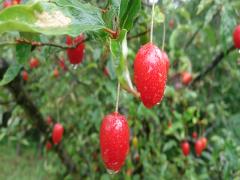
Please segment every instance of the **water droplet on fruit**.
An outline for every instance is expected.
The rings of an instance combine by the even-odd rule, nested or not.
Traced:
[[[118,173],[120,171],[116,171],[108,169],[107,168],[107,172],[111,175]]]

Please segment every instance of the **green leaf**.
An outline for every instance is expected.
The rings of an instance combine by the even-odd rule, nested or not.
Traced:
[[[9,83],[13,80],[14,80],[14,79],[18,74],[22,67],[20,64],[13,64],[15,65],[11,65],[7,70],[4,75],[2,80],[0,82],[0,86],[3,86]]]
[[[101,13],[99,9],[89,4],[83,4],[76,0],[56,0],[53,2],[38,2],[31,4],[13,6],[5,9],[0,12],[0,33],[11,31],[30,32],[37,33],[41,33],[47,35],[59,35],[68,34],[74,36],[76,36],[83,32],[96,31],[103,29],[105,26],[101,16]]]
[[[141,1],[139,0],[129,0],[128,5],[127,5],[126,1],[122,1],[121,5],[121,9],[122,11],[120,13],[120,25],[122,29],[125,29],[130,30],[132,28],[133,22],[138,13],[141,8]]]
[[[31,49],[31,45],[21,44],[17,44],[16,47],[16,59],[19,64],[23,64],[27,62],[26,61],[30,58]]]
[[[197,16],[199,14],[210,5],[212,5],[210,4],[214,1],[212,0],[201,0],[200,4],[198,5]]]
[[[159,7],[155,7],[155,11],[154,16],[155,14],[154,19],[154,21],[157,23],[163,23],[165,20],[165,15],[161,12]]]

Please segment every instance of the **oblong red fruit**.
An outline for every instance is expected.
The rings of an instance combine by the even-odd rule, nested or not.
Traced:
[[[182,83],[185,85],[191,84],[189,83],[192,81],[192,77],[191,73],[187,72],[183,72],[181,75]]]
[[[188,156],[190,152],[190,146],[188,142],[187,141],[183,141],[181,145],[182,153],[183,151],[184,156]]]
[[[29,64],[31,69],[36,68],[39,66],[39,60],[36,58],[31,58]]]
[[[233,33],[233,38],[234,44],[236,48],[240,49],[240,25],[236,26],[236,27]]]
[[[52,140],[55,145],[60,143],[61,142],[64,130],[63,126],[59,123],[56,123],[53,128],[52,136]]]
[[[167,79],[167,74],[169,66],[169,60],[166,53],[160,50],[158,47],[151,43],[146,44],[140,48],[136,55],[136,57],[134,63],[134,81],[136,85],[137,89],[140,94],[141,98],[142,103],[148,108],[152,107],[158,103],[160,103],[163,97]]]
[[[201,140],[200,139],[196,141],[195,144],[195,152],[197,156],[200,156],[202,152],[203,148],[203,145]]]
[[[27,81],[28,79],[28,75],[27,71],[23,70],[22,73],[22,77],[24,81]]]
[[[100,142],[101,156],[105,165],[108,170],[110,170],[115,173],[119,172],[124,163],[125,160],[129,150],[129,139],[130,133],[128,124],[126,118],[122,115],[116,112],[109,114],[103,118],[101,125],[100,132]]]
[[[201,139],[203,151],[207,146],[207,138],[206,137],[202,137]]]
[[[81,42],[84,40],[84,36],[81,34],[82,35],[77,36],[79,37],[73,38],[69,36],[66,37],[66,44],[70,46],[78,44],[79,42],[80,44],[75,48],[67,49],[67,52],[68,58],[71,64],[80,64],[82,62],[84,54],[85,45],[84,43],[80,43]]]

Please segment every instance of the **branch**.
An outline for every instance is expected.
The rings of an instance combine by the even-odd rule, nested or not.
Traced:
[[[203,25],[203,24],[200,26],[199,27],[194,33],[187,43],[185,44],[184,49],[186,50],[191,44],[201,29],[202,29]]]
[[[33,46],[49,46],[65,49],[73,49],[75,48],[82,43],[89,41],[89,38],[87,38],[79,42],[74,45],[71,46],[58,44],[49,42],[44,43],[44,42],[31,41],[26,39],[16,39],[16,44],[29,44]]]
[[[225,57],[231,52],[236,49],[233,44],[230,48],[228,48],[226,52],[223,52],[223,51],[218,54],[206,68],[201,72],[200,73],[199,75],[195,77],[190,85],[191,86],[193,86],[196,82],[200,81],[203,77],[217,66],[224,58]]]
[[[18,105],[22,107],[27,115],[33,120],[35,120],[34,123],[35,127],[38,131],[40,133],[47,138],[48,136],[48,125],[46,124],[42,114],[41,113],[38,108],[33,102],[33,101],[23,87],[20,74],[18,74],[18,76],[11,82],[5,86],[10,91]],[[66,167],[68,171],[73,173],[77,171],[77,167],[75,163],[73,162],[71,158],[63,148],[61,143],[55,149],[55,150],[62,162]],[[8,65],[6,61],[2,59],[0,59],[0,79],[2,78],[8,67]]]
[[[137,38],[146,34],[150,32],[150,29],[148,29],[140,33],[133,36],[128,37],[127,39],[130,40]]]

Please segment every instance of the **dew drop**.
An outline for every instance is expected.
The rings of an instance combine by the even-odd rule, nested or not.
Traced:
[[[107,168],[107,172],[111,175],[118,173],[120,171],[116,171],[108,169]]]

